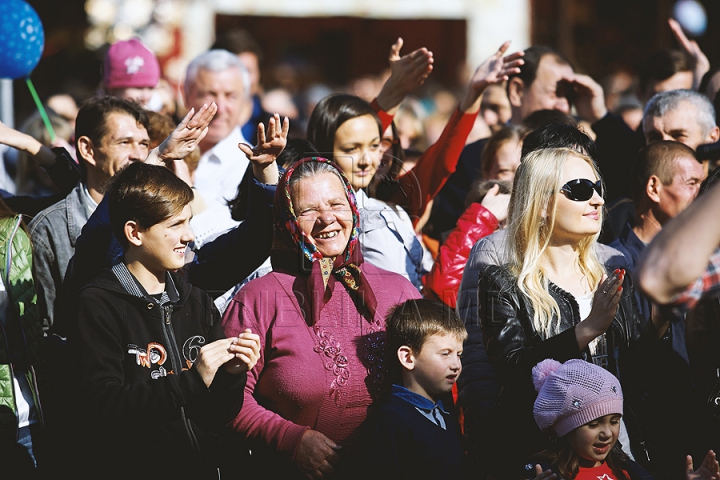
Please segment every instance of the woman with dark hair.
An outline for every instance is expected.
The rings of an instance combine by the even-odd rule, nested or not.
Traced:
[[[339,168],[327,159],[315,157],[301,160],[286,171],[277,187],[274,207],[275,225],[271,256],[273,271],[249,283],[239,291],[224,314],[223,325],[226,335],[234,336],[248,328],[261,336],[260,360],[248,375],[243,409],[232,423],[232,428],[249,441],[252,463],[263,478],[322,478],[336,472],[337,478],[347,478],[348,472],[340,473],[356,449],[358,430],[389,383],[385,381],[384,346],[384,319],[391,306],[420,295],[406,279],[363,261],[358,230],[361,219],[351,184]]]
[[[21,216],[16,214],[0,198],[0,337],[0,389],[3,393],[0,411],[0,456],[3,460],[0,469],[7,478],[36,478],[36,469],[43,464],[43,457],[39,447],[42,434],[42,413],[38,388],[38,377],[36,369],[40,366],[43,335],[37,304],[37,295],[32,276],[32,246]]]

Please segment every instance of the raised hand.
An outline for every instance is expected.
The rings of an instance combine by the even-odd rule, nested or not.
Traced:
[[[487,192],[480,204],[493,214],[500,223],[501,223],[507,219],[510,196],[509,194],[500,193],[500,186],[496,184]]]
[[[511,43],[510,41],[505,41],[501,46],[496,53],[489,58],[478,67],[470,81],[468,87],[467,92],[460,105],[460,109],[467,113],[472,113],[479,110],[479,101],[482,94],[489,85],[500,84],[508,79],[510,75],[520,73],[520,67],[525,63],[522,59],[524,52],[520,51],[504,56]]]
[[[289,120],[286,116],[281,125],[279,114],[275,113],[268,123],[267,132],[267,137],[265,131],[265,126],[260,122],[258,126],[257,143],[255,147],[240,143],[238,147],[246,156],[252,165],[254,177],[262,183],[269,184],[276,184],[279,178],[276,161],[277,158],[285,147],[287,143],[287,138],[289,130]]]
[[[535,476],[534,480],[555,480],[558,476],[555,474],[550,470],[543,471],[541,466],[538,464],[539,465],[535,465],[535,472],[536,476]]]
[[[406,96],[416,88],[422,85],[432,71],[434,60],[432,52],[423,47],[401,57],[400,51],[404,43],[402,37],[398,39],[391,47],[388,60],[391,72],[390,76],[383,86],[376,100],[379,106],[385,111],[392,114]]]
[[[694,78],[693,83],[693,89],[698,90],[701,81],[703,77],[710,69],[710,62],[695,40],[688,39],[682,29],[681,25],[675,20],[671,18],[668,23],[673,34],[687,54],[693,58],[695,63],[695,68],[693,74]]]
[[[583,119],[593,123],[604,117],[607,113],[607,109],[605,104],[604,93],[602,86],[589,76],[581,74],[574,74],[571,78],[563,79],[571,85],[574,90],[576,95],[575,104],[578,115]]]
[[[693,470],[693,461],[692,457],[688,455],[686,458],[686,480],[720,480],[720,465],[717,460],[716,455],[712,450],[709,450],[701,466],[697,470]]]
[[[593,339],[605,332],[611,325],[621,298],[623,289],[622,285],[626,270],[616,269],[612,275],[608,276],[604,275],[599,284],[597,289],[594,294],[592,307],[590,313],[586,319],[582,321],[575,327],[578,344],[581,350],[585,348]]]
[[[159,160],[165,163],[175,160],[181,160],[193,151],[204,138],[208,131],[208,126],[217,111],[217,105],[213,102],[209,105],[205,104],[196,113],[194,109],[191,109],[168,138],[163,141],[158,148],[158,154]]]

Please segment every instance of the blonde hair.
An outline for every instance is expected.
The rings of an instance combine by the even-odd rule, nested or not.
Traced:
[[[549,292],[549,282],[539,263],[550,242],[555,224],[557,205],[554,200],[561,187],[561,176],[568,157],[572,156],[584,160],[590,166],[599,180],[599,173],[592,159],[573,150],[565,148],[534,150],[524,158],[516,173],[509,206],[507,246],[510,270],[517,278],[517,284],[521,292],[529,298],[533,308],[533,323],[542,338],[546,339],[560,333],[560,311],[557,303]],[[579,269],[591,285],[597,285],[605,271],[598,259],[594,248],[600,232],[581,240],[577,246],[578,252]],[[599,219],[602,223],[602,211]]]

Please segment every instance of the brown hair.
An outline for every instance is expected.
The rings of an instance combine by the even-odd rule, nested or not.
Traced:
[[[661,141],[648,145],[639,151],[633,164],[630,175],[631,195],[636,202],[642,199],[649,179],[654,175],[658,177],[663,185],[670,185],[673,181],[676,171],[676,167],[675,160],[680,157],[688,157],[696,160],[695,152],[689,147],[681,143],[672,141]]]
[[[503,127],[492,135],[488,140],[483,149],[481,156],[481,174],[483,178],[488,179],[493,162],[493,160],[499,149],[506,143],[512,140],[514,140],[520,143],[522,139],[522,131],[518,126],[508,125]]]
[[[141,162],[134,162],[119,172],[112,180],[107,194],[109,198],[108,204],[111,228],[113,233],[123,248],[128,248],[128,242],[124,232],[125,224],[129,221],[135,221],[141,229],[146,230],[180,213],[184,207],[192,201],[194,197],[192,189],[165,167],[145,164]]]
[[[396,351],[403,346],[407,346],[416,354],[420,352],[424,344],[429,337],[436,334],[447,335],[453,335],[464,342],[467,337],[467,332],[463,322],[452,308],[439,301],[424,299],[413,299],[397,305],[391,309],[386,320],[386,358],[391,359],[396,358]],[[390,361],[390,372],[397,376],[399,366],[398,362]]]
[[[543,459],[548,459],[551,465],[553,472],[566,479],[571,480],[575,478],[579,471],[579,461],[577,453],[571,448],[571,437],[577,429],[562,437],[554,437],[551,443],[552,447],[541,452],[529,459],[532,461]],[[619,443],[616,443],[608,454],[605,460],[608,466],[618,480],[630,480],[623,470],[623,464],[628,461],[628,457],[622,450]]]

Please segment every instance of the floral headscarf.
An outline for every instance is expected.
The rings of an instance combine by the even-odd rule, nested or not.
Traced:
[[[287,170],[280,180],[275,194],[274,205],[274,237],[271,252],[271,261],[274,270],[285,270],[297,274],[308,275],[308,290],[311,294],[309,309],[313,325],[318,321],[321,310],[329,302],[336,280],[340,281],[350,294],[360,314],[369,314],[369,321],[375,316],[377,301],[360,267],[363,261],[358,238],[359,212],[354,192],[347,178],[339,167],[328,159],[320,157],[308,157],[297,162]],[[344,252],[333,259],[323,257],[311,239],[301,230],[292,204],[290,192],[290,180],[296,170],[302,165],[309,162],[321,162],[329,165],[336,171],[344,186],[352,214],[353,224],[350,238]]]

